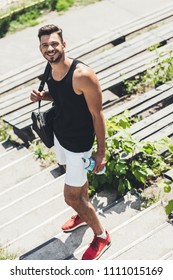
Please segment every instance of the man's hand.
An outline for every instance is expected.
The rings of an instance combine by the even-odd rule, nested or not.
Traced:
[[[44,90],[40,92],[40,91],[34,89],[31,93],[30,97],[31,101],[35,102],[38,101],[43,100],[45,95],[45,91]]]
[[[97,152],[92,155],[93,159],[94,157],[95,163],[96,161],[95,168],[93,169],[93,173],[97,173],[102,171],[106,163],[106,160],[105,153],[97,151]]]

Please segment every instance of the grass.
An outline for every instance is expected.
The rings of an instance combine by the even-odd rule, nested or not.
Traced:
[[[71,8],[72,7],[84,6],[95,3],[103,0],[61,0],[57,1],[56,0],[52,1],[47,1],[47,2],[41,9],[38,7],[32,7],[27,11],[24,13],[20,15],[18,15],[14,18],[13,19],[10,17],[0,24],[2,30],[0,30],[0,37],[4,37],[6,34],[10,34],[15,32],[20,31],[28,27],[37,25],[41,22],[42,18],[42,16],[47,14],[49,13],[51,9],[56,11],[60,14],[65,12]],[[0,12],[0,16],[3,16],[9,14],[13,14],[15,10],[19,10],[22,8],[27,7],[38,1],[32,1],[28,0],[24,1],[20,0],[22,1],[15,2],[9,7],[4,9]]]
[[[16,257],[16,255],[9,253],[4,249],[0,247],[0,260],[14,260]]]

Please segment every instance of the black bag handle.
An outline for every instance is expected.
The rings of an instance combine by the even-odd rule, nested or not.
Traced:
[[[51,69],[51,64],[50,66],[49,61],[46,66],[43,74],[42,79],[39,86],[38,91],[41,91],[39,92],[43,91],[44,87],[45,84],[47,80]],[[41,104],[41,100],[39,100],[38,103],[38,110],[40,111]]]

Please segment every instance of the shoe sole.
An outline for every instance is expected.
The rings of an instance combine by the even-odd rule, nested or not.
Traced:
[[[88,226],[87,225],[86,223],[82,223],[80,224],[75,227],[71,229],[63,230],[62,228],[63,232],[68,233],[66,232],[71,232],[75,230],[80,227],[84,226]]]
[[[95,259],[92,260],[98,260],[104,253],[111,245],[111,241],[110,241],[101,252]],[[82,260],[84,260],[83,258]]]
[[[98,260],[105,252],[111,245],[111,241],[110,241],[101,252],[98,257],[97,255],[97,259],[96,257],[95,260]]]

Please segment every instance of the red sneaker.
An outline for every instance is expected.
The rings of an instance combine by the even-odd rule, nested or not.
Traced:
[[[85,252],[82,257],[82,260],[92,260],[97,259],[108,249],[111,244],[110,236],[108,232],[106,230],[106,235],[107,235],[106,239],[105,239],[95,236],[92,242],[88,248]]]
[[[65,232],[69,232],[74,230],[82,226],[84,226],[88,224],[82,220],[78,214],[73,216],[62,226],[62,230]]]

